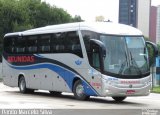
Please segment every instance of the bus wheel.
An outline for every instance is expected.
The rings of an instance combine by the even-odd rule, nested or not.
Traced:
[[[61,92],[53,91],[49,91],[51,95],[56,96],[60,96],[61,94]]]
[[[111,97],[117,102],[121,102],[125,99],[126,99],[125,95],[124,97]]]
[[[85,100],[89,98],[89,96],[87,96],[84,92],[84,88],[82,84],[81,80],[77,80],[74,84],[73,91],[75,98],[79,100]]]
[[[22,75],[22,77],[20,77],[19,82],[19,88],[21,93],[27,93],[26,82],[25,83],[25,79]]]

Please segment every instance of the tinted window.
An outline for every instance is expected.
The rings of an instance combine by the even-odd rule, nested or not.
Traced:
[[[80,42],[79,37],[77,32],[68,32],[66,35],[65,42],[66,46],[65,44],[66,48],[66,52],[71,53],[72,53],[79,56],[80,57],[84,57],[82,55],[82,51]]]
[[[4,40],[4,51],[7,53],[14,53],[15,51],[15,38],[17,37],[5,37]]]
[[[15,38],[15,39],[16,42],[14,43],[15,45],[14,49],[15,47],[15,53],[25,53],[25,49],[26,41],[25,39],[21,37],[16,37],[18,38]]]
[[[17,37],[8,37],[4,39],[4,50],[9,53],[25,53],[29,54],[36,53],[71,53],[76,55],[80,57],[83,57],[82,52],[82,50],[78,33],[75,31],[71,32],[67,32],[59,33],[48,34],[36,35],[29,36]]]
[[[39,52],[46,53],[46,52],[50,52],[50,43],[51,35],[41,35],[39,40],[38,38],[39,49]]]
[[[98,36],[98,34],[94,32],[88,31],[81,31],[82,33],[83,38],[86,50],[89,61],[92,66],[92,53],[93,53],[90,48],[90,39],[99,39]]]
[[[88,52],[90,49],[90,39],[98,39],[98,34],[94,32],[88,31],[81,31],[82,33],[83,38],[86,49]]]
[[[24,37],[27,39],[26,52],[27,53],[37,53],[38,50],[37,43],[38,36],[27,36],[29,37]]]
[[[84,57],[82,55],[82,51],[79,37],[77,32],[73,31],[75,32],[70,32],[58,33],[54,33],[52,38],[51,41],[51,51],[54,53],[71,53],[76,55],[80,57]]]
[[[65,38],[65,33],[56,33],[54,34],[53,35],[53,36],[51,40],[51,44],[52,52],[55,53],[64,53],[65,51],[65,40],[64,42]]]

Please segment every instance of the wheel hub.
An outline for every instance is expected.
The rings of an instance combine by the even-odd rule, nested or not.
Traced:
[[[77,86],[76,91],[77,95],[80,97],[84,95],[84,89],[82,85],[81,84]]]

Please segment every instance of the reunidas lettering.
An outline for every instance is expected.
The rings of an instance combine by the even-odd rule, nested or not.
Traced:
[[[34,62],[35,60],[34,56],[8,56],[7,60],[9,63],[18,62]]]

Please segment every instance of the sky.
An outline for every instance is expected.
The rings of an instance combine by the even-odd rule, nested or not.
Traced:
[[[80,1],[76,0],[43,0],[41,1],[45,1],[51,5],[54,5],[59,8],[62,8],[74,17],[76,15],[80,15],[83,20],[88,21],[95,21],[95,17],[98,16],[102,16],[106,19],[104,20],[110,20],[114,22],[118,22],[118,14],[119,4],[119,0],[78,0]],[[152,3],[150,3],[154,6],[160,5],[160,0],[152,0]]]

